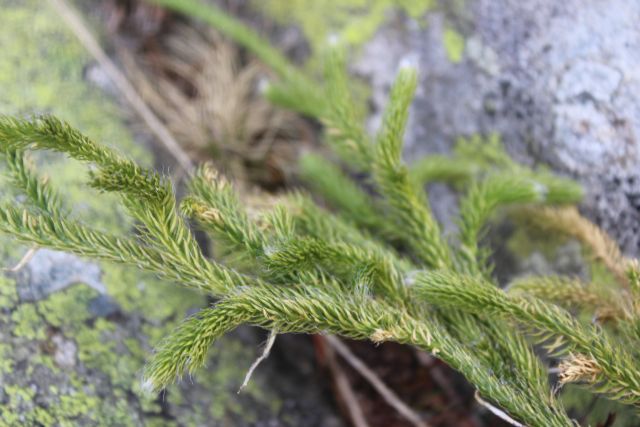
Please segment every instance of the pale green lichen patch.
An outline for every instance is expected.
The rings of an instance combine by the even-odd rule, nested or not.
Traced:
[[[97,292],[93,289],[83,285],[77,285],[64,291],[55,293],[37,303],[38,311],[48,325],[58,328],[68,328],[82,323],[91,318],[91,316],[87,308],[91,300],[97,296]]]
[[[556,255],[557,248],[568,242],[567,236],[558,235],[550,236],[546,233],[540,233],[535,230],[528,229],[525,227],[518,227],[506,242],[506,248],[519,259],[524,259],[536,252],[540,253],[547,259],[553,259]]]
[[[71,32],[65,29],[62,22],[50,8],[49,3],[36,0],[27,0],[19,2],[0,0],[3,26],[0,30],[0,85],[2,92],[0,99],[0,113],[24,115],[54,113],[59,117],[69,121],[88,135],[108,145],[116,146],[143,164],[149,164],[149,159],[141,148],[134,144],[129,132],[122,123],[122,115],[113,102],[102,93],[99,88],[83,83],[83,65],[88,63],[88,56]],[[101,228],[123,220],[121,209],[117,203],[104,203],[101,197],[88,197],[86,189],[86,174],[70,162],[65,161],[54,155],[49,154],[36,160],[40,170],[65,191],[65,199],[80,206],[80,212],[90,213],[92,222]]]
[[[402,10],[413,18],[418,18],[434,6],[434,0],[328,0],[324,1],[304,0],[257,0],[253,3],[267,12],[269,16],[285,24],[297,23],[309,41],[314,52],[321,52],[330,36],[335,36],[345,43],[352,45],[360,45],[369,40],[385,21],[393,9]]]
[[[38,314],[34,304],[28,303],[17,306],[11,314],[10,318],[13,323],[12,332],[15,336],[28,339],[37,340],[44,339],[45,335],[44,324]]]
[[[12,353],[12,347],[3,341],[0,345],[0,375],[7,374],[11,372],[13,368],[14,364],[12,358],[11,359]]]
[[[445,50],[447,57],[451,62],[456,63],[460,62],[463,57],[465,46],[465,40],[463,36],[457,31],[450,27],[446,27],[443,33],[443,42]]]
[[[123,285],[110,287],[109,294],[124,311],[140,311],[145,313],[145,318],[154,325],[161,324],[167,320],[175,317],[177,313],[185,313],[189,310],[203,305],[203,298],[195,292],[187,291],[178,284],[160,281],[148,274],[142,274],[131,268],[114,265],[105,270],[103,279],[107,283],[119,283]]]
[[[15,287],[10,279],[9,279],[3,275],[0,275],[0,309],[14,306],[17,301],[18,297]],[[5,259],[1,256],[0,254],[0,259]]]

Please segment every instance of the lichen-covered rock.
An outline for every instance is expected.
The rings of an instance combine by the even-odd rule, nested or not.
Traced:
[[[19,272],[0,274],[0,426],[202,426],[341,425],[317,388],[305,387],[313,369],[282,368],[275,360],[266,360],[242,395],[235,394],[247,369],[258,354],[262,335],[251,329],[243,329],[215,344],[207,368],[158,396],[145,395],[139,385],[140,371],[152,348],[185,316],[207,303],[204,297],[140,273],[134,269],[79,258],[73,255],[40,249]],[[98,141],[111,145],[146,165],[152,164],[152,155],[133,141],[119,110],[109,97],[83,80],[83,66],[89,62],[85,52],[46,2],[39,0],[0,0],[0,113],[10,114],[55,113]],[[86,169],[57,155],[47,153],[32,158],[40,171],[64,192],[64,200],[77,218],[90,220],[92,226],[115,233],[129,233],[132,225],[112,196],[96,193],[85,185]],[[2,235],[0,247],[0,267],[14,266],[29,249]],[[0,198],[3,203],[19,202],[4,178],[0,182]]]
[[[640,123],[640,2],[624,0],[614,0],[609,2],[573,0],[559,2],[550,0],[516,1],[469,0],[465,2],[449,2],[416,20],[401,14],[394,14],[363,48],[354,69],[372,82],[375,113],[370,127],[375,128],[388,89],[395,75],[398,62],[404,58],[412,58],[420,66],[421,80],[407,136],[407,158],[433,151],[445,151],[459,135],[499,132],[513,155],[522,162],[545,162],[558,171],[574,176],[585,184],[587,196],[583,209],[617,239],[628,254],[640,254]]]
[[[352,69],[370,83],[373,112],[369,120],[370,131],[377,128],[388,93],[400,62],[409,60],[419,66],[421,79],[406,137],[406,158],[411,159],[429,152],[447,152],[457,137],[465,135],[499,133],[513,156],[523,163],[544,163],[583,182],[587,191],[582,210],[613,235],[628,255],[640,255],[640,173],[636,165],[640,162],[640,35],[640,3],[628,0],[598,1],[567,0],[502,1],[480,0],[440,2],[371,2],[365,12],[360,9],[364,3],[358,1],[330,2],[264,0],[259,4],[275,19],[289,18],[307,36],[316,54],[320,53],[330,34],[355,47]],[[445,201],[434,206],[443,212],[436,212],[445,223],[451,204],[447,192],[436,186],[430,197]]]

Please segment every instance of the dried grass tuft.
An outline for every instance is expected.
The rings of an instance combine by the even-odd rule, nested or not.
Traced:
[[[127,49],[120,49],[119,54],[125,70],[145,101],[165,123],[167,127],[192,157],[199,161],[212,159],[218,168],[239,181],[248,181],[267,188],[277,188],[290,178],[298,147],[309,138],[302,120],[290,112],[275,108],[261,97],[259,86],[268,76],[267,71],[257,62],[252,60],[244,61],[241,51],[213,30],[196,28],[176,23],[170,31],[159,39],[159,46],[137,54]]]

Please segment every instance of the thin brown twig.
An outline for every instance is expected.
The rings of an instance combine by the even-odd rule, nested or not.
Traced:
[[[391,406],[404,418],[417,427],[429,427],[429,425],[412,409],[399,398],[396,393],[391,390],[364,362],[351,352],[351,350],[338,338],[334,336],[327,336],[326,340],[340,355],[353,368],[364,378],[368,381],[373,388],[384,398],[387,403]]]
[[[354,427],[369,427],[369,426],[361,406],[349,382],[345,373],[340,366],[336,359],[335,353],[336,349],[323,336],[318,336],[325,344],[325,352],[327,364],[333,375],[334,383],[348,413],[349,418]]]
[[[109,78],[134,110],[146,124],[151,131],[185,171],[189,174],[193,169],[193,164],[190,158],[166,127],[150,109],[124,75],[107,55],[87,27],[78,13],[64,0],[49,0],[49,2],[64,20],[80,42],[105,72]]]

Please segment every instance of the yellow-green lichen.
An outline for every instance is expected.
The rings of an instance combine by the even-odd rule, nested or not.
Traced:
[[[17,406],[31,402],[35,394],[35,390],[32,388],[25,388],[17,386],[10,385],[6,385],[4,388],[4,392],[8,397],[12,406]]]
[[[135,146],[128,131],[122,122],[122,115],[112,100],[108,99],[100,89],[86,84],[83,80],[83,64],[88,63],[88,55],[46,2],[38,0],[26,0],[19,2],[0,0],[3,24],[0,33],[0,85],[2,92],[0,99],[0,114],[18,114],[22,115],[52,113],[68,121],[87,134],[103,143],[125,148],[128,155],[145,164],[150,164],[141,147]],[[78,167],[67,161],[48,161],[58,156],[46,154],[47,161],[38,162],[40,171],[49,176],[56,185],[65,188],[65,199],[78,204],[81,210],[91,214],[92,223],[99,227],[106,227],[123,221],[122,211],[117,203],[105,203],[102,197],[87,197],[86,174]]]
[[[506,243],[507,250],[520,259],[525,259],[535,252],[541,253],[547,259],[554,259],[556,255],[557,249],[568,241],[568,237],[557,234],[551,237],[546,233],[539,233],[538,231],[519,226],[508,239]]]
[[[69,416],[74,417],[94,411],[99,406],[99,401],[97,397],[91,396],[87,396],[81,393],[77,392],[66,395],[60,397],[60,410]]]
[[[465,47],[465,39],[461,34],[451,27],[446,27],[443,33],[443,42],[445,50],[447,57],[451,62],[456,63],[460,62],[462,60]]]
[[[17,337],[35,340],[41,340],[45,338],[45,325],[38,313],[34,304],[27,303],[27,304],[18,305],[11,315],[12,327],[12,333]]]
[[[55,417],[52,416],[50,412],[40,407],[36,407],[33,412],[33,417],[34,421],[40,425],[45,426],[50,426],[55,425]]]
[[[0,342],[0,375],[8,373],[12,371],[14,363],[11,357],[12,348],[8,344]]]
[[[8,402],[4,407],[0,409],[0,419],[6,426],[28,425],[27,421],[31,419],[34,408],[33,401],[36,391],[31,387],[24,387],[10,384],[6,384],[2,387],[5,398]],[[9,410],[9,408],[15,408],[15,410]]]
[[[14,306],[17,301],[18,297],[16,290],[14,281],[9,279],[5,276],[0,274],[0,309],[4,307],[10,307]]]
[[[141,311],[149,321],[155,324],[159,324],[184,313],[195,307],[202,306],[204,302],[203,297],[195,292],[185,290],[179,284],[159,281],[150,274],[142,274],[133,268],[116,265],[112,265],[104,271],[103,280],[109,290],[109,294],[124,311]]]
[[[87,309],[90,300],[98,295],[97,291],[83,284],[79,284],[68,288],[60,292],[55,293],[43,300],[37,303],[38,311],[46,322],[50,325],[58,328],[65,327],[72,327],[75,325],[80,325],[85,321],[91,317]]]
[[[370,39],[389,15],[389,11],[394,8],[402,10],[413,18],[418,18],[434,6],[434,0],[327,0],[323,1],[305,0],[254,0],[255,5],[264,10],[273,18],[283,23],[293,23],[298,24],[309,41],[314,52],[320,52],[327,42],[329,36],[335,35],[342,41],[351,45],[360,45]]]

